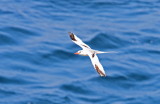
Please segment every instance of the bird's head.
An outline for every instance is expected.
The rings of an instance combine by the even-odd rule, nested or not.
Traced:
[[[73,54],[78,54],[78,55],[82,53],[82,50],[80,50],[75,53]]]

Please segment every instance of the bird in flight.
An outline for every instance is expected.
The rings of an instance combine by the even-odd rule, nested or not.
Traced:
[[[70,32],[69,33],[70,37],[73,42],[78,45],[83,49],[78,51],[79,52],[73,53],[76,54],[84,56],[89,56],[93,65],[93,66],[100,76],[105,77],[106,75],[103,67],[99,61],[99,60],[96,54],[107,53],[113,53],[111,52],[104,52],[96,50],[94,50],[92,49],[79,38],[74,34]]]

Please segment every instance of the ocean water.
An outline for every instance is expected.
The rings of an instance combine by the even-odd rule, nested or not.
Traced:
[[[160,102],[160,19],[160,0],[78,0],[1,0],[0,3],[0,104],[159,104]],[[100,77],[94,69],[90,61],[89,57],[74,55],[73,53],[81,49],[80,47],[73,43],[69,37],[68,32],[73,32],[92,48],[97,50],[106,51],[115,51],[119,53],[102,54],[98,56],[107,74],[105,78]]]

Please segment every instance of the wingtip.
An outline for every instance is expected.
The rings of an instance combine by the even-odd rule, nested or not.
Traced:
[[[104,71],[103,73],[95,63],[95,68],[101,77],[106,77],[106,75]]]
[[[68,32],[68,34],[69,34],[71,39],[74,41],[76,41],[74,34],[72,32]]]
[[[105,73],[101,74],[99,73],[101,77],[106,77],[106,74]]]
[[[102,77],[106,77],[106,74],[102,75],[100,76]]]

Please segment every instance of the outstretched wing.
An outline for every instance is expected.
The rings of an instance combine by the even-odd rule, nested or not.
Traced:
[[[74,34],[70,32],[68,32],[70,36],[70,37],[75,44],[79,45],[82,49],[86,48],[90,49],[90,47],[86,44],[79,38]]]
[[[106,75],[104,70],[103,67],[99,61],[99,60],[95,52],[93,53],[88,51],[88,54],[94,67],[96,70],[100,75],[100,76],[104,76],[105,78]]]

